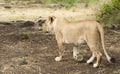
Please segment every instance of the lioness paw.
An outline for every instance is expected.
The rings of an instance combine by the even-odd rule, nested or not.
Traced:
[[[83,61],[83,56],[79,54],[80,55],[73,56],[73,58],[77,61]]]
[[[57,57],[56,56],[55,61],[61,61],[62,59],[62,57]]]
[[[93,64],[93,67],[96,68],[98,67],[98,64],[94,63],[96,64]]]
[[[94,61],[90,59],[91,60],[87,60],[87,64],[90,64]]]

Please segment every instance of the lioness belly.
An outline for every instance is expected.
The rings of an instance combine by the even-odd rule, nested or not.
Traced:
[[[85,42],[86,41],[82,38],[77,36],[65,36],[64,38],[64,42],[67,43],[71,43],[80,44],[84,44]]]
[[[62,31],[63,37],[65,43],[80,43],[80,44],[85,42],[84,38],[84,34],[83,30],[81,30],[77,27],[78,28],[74,27],[67,27],[69,26],[65,27]]]

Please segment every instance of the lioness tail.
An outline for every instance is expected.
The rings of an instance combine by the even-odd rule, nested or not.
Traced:
[[[104,31],[101,25],[98,25],[98,30],[100,34],[102,47],[103,47],[103,50],[107,59],[109,63],[113,63],[115,60],[115,59],[110,57],[107,52],[105,46],[104,35]]]

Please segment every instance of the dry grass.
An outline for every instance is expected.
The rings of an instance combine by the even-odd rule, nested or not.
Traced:
[[[39,5],[36,7],[21,7],[23,8],[17,7],[15,6],[10,9],[7,9],[2,6],[0,8],[0,17],[1,15],[0,20],[3,21],[9,21],[24,20],[36,20],[40,18],[41,17],[47,17],[51,15],[54,15],[60,17],[70,17],[70,18],[72,17],[78,20],[79,18],[80,20],[83,19],[90,18],[88,19],[94,18],[94,15],[96,11],[94,9],[90,8],[84,8],[74,7],[68,10],[64,9],[65,8],[61,9],[57,9],[51,8],[53,9],[49,8],[42,7]]]

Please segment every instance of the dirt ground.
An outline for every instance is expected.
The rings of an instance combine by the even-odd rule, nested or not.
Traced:
[[[81,49],[81,53],[84,57],[84,61],[82,62],[78,62],[74,60],[73,61],[72,52],[72,45],[66,45],[65,53],[64,54],[63,61],[59,62],[57,62],[53,59],[58,55],[57,49],[58,49],[56,41],[54,37],[54,35],[46,35],[40,31],[36,29],[32,26],[27,27],[19,26],[23,23],[13,22],[13,23],[8,25],[4,24],[0,24],[0,74],[120,74],[120,33],[119,35],[120,30],[112,31],[111,30],[105,31],[105,43],[109,53],[112,56],[116,59],[116,63],[112,64],[108,63],[104,55],[103,59],[99,68],[93,68],[92,65],[90,65],[86,64],[86,60],[88,60],[91,55],[91,53],[88,48],[87,45],[83,45],[79,47]],[[73,14],[73,16],[78,16],[75,14],[81,13],[82,10],[74,12],[64,11]],[[28,37],[27,39],[22,39],[21,35],[24,31]],[[3,8],[4,11],[6,11],[6,13],[2,12],[1,14],[3,18],[3,14],[8,14],[9,11]],[[85,8],[82,13],[86,12],[86,13],[91,14],[92,14],[92,10],[90,13],[85,11],[87,10]],[[57,15],[59,11],[63,12],[59,10],[55,12],[56,14],[54,15]],[[12,17],[10,14],[12,13],[9,13],[10,17]],[[1,17],[0,19],[3,21],[3,20]],[[41,11],[41,13],[43,12],[45,11]],[[47,16],[48,15],[47,12],[46,12]],[[67,15],[67,13],[63,15]],[[4,20],[6,18],[5,16]],[[18,14],[13,14],[16,15]]]
[[[109,64],[104,56],[101,64],[99,68],[93,68],[92,65],[90,65],[86,64],[86,61],[90,56],[92,52],[88,51],[89,49],[86,45],[80,46],[81,52],[81,53],[84,57],[84,59],[85,61],[81,62],[76,62],[78,61],[73,60],[72,53],[72,46],[70,45],[66,45],[65,53],[64,56],[63,61],[59,62],[57,62],[53,59],[58,55],[57,49],[58,49],[54,35],[46,35],[40,31],[35,29],[34,27],[20,27],[17,22],[13,24],[9,25],[0,24],[0,65],[0,74],[120,74],[120,57],[119,59],[120,53],[120,34],[117,34],[111,31],[106,31],[105,35],[106,39],[105,37],[106,44],[109,54],[115,58],[116,58],[116,63],[112,64]],[[21,39],[21,34],[22,32],[26,32],[28,34],[29,38],[27,39]],[[119,31],[118,29],[117,31]]]

